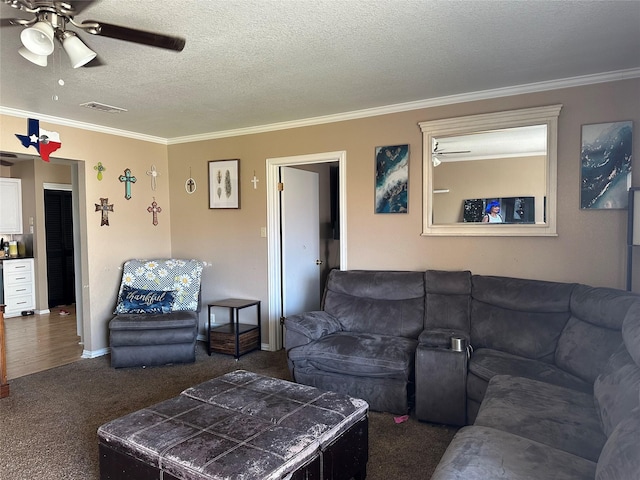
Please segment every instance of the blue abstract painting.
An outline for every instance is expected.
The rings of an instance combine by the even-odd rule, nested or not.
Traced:
[[[407,213],[408,209],[408,176],[409,144],[392,146],[376,147],[375,151],[376,163],[375,194],[375,213]]]
[[[628,205],[628,190],[631,185],[632,143],[632,121],[584,125],[582,129],[581,162],[581,209],[625,209]]]

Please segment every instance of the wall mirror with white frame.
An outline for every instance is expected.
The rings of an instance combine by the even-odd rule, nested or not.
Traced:
[[[558,118],[562,105],[540,107],[428,121],[419,123],[423,136],[423,236],[556,236],[557,152],[557,136]]]

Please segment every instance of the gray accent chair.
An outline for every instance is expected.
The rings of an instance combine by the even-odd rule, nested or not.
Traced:
[[[119,292],[115,315],[109,322],[109,338],[111,357],[111,366],[115,368],[155,366],[195,362],[195,353],[199,322],[198,317],[200,306],[200,281],[203,264],[196,260],[166,259],[154,259],[152,260],[128,260],[123,267],[123,278]],[[121,313],[121,295],[125,285],[156,291],[171,290],[177,292],[175,300],[167,313]]]
[[[405,415],[409,409],[408,399],[413,390],[415,351],[420,333],[423,329],[424,307],[424,276],[422,272],[339,271],[334,269],[329,275],[322,302],[322,310],[286,317],[285,345],[291,375],[296,382],[361,398],[369,403],[370,409]]]

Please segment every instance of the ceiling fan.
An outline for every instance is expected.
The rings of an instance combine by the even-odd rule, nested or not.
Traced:
[[[5,4],[22,11],[33,14],[33,18],[27,19],[17,18],[8,20],[9,25],[20,25],[26,28],[19,34],[24,47],[19,49],[20,55],[39,66],[47,66],[47,57],[54,51],[54,38],[58,39],[71,60],[74,69],[86,65],[98,55],[82,42],[75,31],[66,29],[69,24],[87,33],[175,51],[182,51],[186,42],[183,37],[168,35],[115,25],[100,21],[88,20],[77,22],[74,16],[92,2],[86,1],[80,2],[81,8],[74,7],[71,2],[47,0],[4,0]]]
[[[438,141],[434,142],[434,147],[432,153],[432,154],[439,155],[461,154],[466,153],[470,153],[471,151],[470,150],[450,151],[445,151],[439,150],[438,145]]]
[[[440,156],[446,155],[459,154],[470,153],[470,150],[451,151],[447,151],[439,150],[438,146],[438,142],[434,140],[434,146],[432,152],[432,162],[434,167],[438,166],[443,162],[437,157]]]

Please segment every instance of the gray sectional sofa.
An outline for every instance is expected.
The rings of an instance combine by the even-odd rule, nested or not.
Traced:
[[[561,479],[596,478],[600,480],[640,479],[640,296],[619,290],[573,284],[430,270],[425,272],[335,271],[329,275],[322,310],[286,318],[286,345],[291,373],[296,381],[357,396],[369,401],[371,409],[406,414],[415,390],[415,414],[420,420],[464,426],[455,437],[436,470],[433,479]],[[460,352],[451,350],[451,336],[465,339],[472,348]],[[415,315],[422,315],[422,328],[417,328]]]

